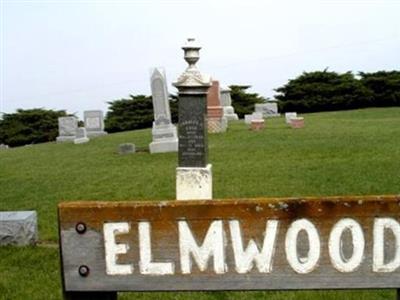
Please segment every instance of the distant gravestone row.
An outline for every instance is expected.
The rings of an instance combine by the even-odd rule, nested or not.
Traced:
[[[71,116],[63,117],[58,118],[59,135],[56,139],[57,142],[73,142],[76,144],[80,144],[88,142],[90,137],[95,137],[102,136],[108,134],[104,130],[104,121],[103,112],[100,110],[93,110],[89,111],[84,111],[84,127],[78,127],[78,120],[75,116]]]
[[[245,124],[250,125],[250,129],[254,131],[259,131],[265,127],[265,123],[264,119],[272,117],[276,117],[280,116],[278,111],[277,100],[270,100],[266,103],[255,104],[255,111],[251,114],[245,114],[244,119]],[[296,112],[286,112],[285,115],[285,120],[288,125],[293,128],[304,128],[304,117],[298,117]]]

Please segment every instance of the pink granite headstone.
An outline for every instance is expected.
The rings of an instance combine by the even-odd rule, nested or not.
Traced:
[[[294,117],[290,119],[290,126],[293,128],[303,128],[304,126],[304,118],[302,117]]]
[[[221,103],[220,96],[220,90],[219,81],[213,80],[211,86],[208,91],[207,98],[207,106],[208,128],[208,132],[211,133],[225,132],[227,125],[227,120],[223,116],[223,107]]]

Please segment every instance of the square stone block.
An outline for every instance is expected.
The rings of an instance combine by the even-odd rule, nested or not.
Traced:
[[[11,245],[16,245],[20,246],[29,245],[33,245],[37,242],[38,238],[37,225],[37,215],[36,211],[4,211],[0,213],[0,246]]]
[[[174,139],[162,139],[154,141],[149,145],[150,153],[158,153],[177,152],[178,150],[178,139],[176,138]]]
[[[131,143],[123,143],[125,144],[120,144],[118,148],[118,153],[123,155],[126,154],[135,153],[136,149],[135,144]]]
[[[212,200],[212,166],[213,165],[209,164],[205,167],[178,167],[176,175],[176,200]]]

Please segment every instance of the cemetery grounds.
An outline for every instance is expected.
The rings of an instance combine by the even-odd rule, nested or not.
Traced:
[[[242,121],[230,123],[227,133],[209,135],[209,160],[213,166],[214,198],[292,197],[303,196],[365,195],[400,194],[400,108],[368,109],[348,111],[305,114],[305,129],[291,129],[285,124],[284,117],[267,119],[265,130],[251,133]],[[49,143],[22,147],[0,151],[0,210],[37,210],[39,225],[39,244],[35,247],[0,247],[0,299],[61,299],[60,263],[58,253],[57,204],[62,201],[77,200],[171,200],[175,198],[175,170],[177,163],[177,153],[153,154],[143,151],[151,141],[151,130],[147,129],[107,135],[82,145]],[[366,299],[395,299],[395,290],[348,290],[344,291],[213,292],[121,293],[119,299],[271,299],[275,300],[292,299]],[[135,143],[139,153],[121,156],[117,154],[117,145],[127,142]]]

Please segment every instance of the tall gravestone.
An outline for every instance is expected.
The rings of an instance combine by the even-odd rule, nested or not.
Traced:
[[[67,116],[69,117],[62,117],[58,118],[59,131],[59,135],[56,139],[57,142],[73,142],[76,137],[76,131],[78,127],[78,120],[76,117],[72,116]]]
[[[99,110],[92,110],[88,111],[84,111],[84,122],[88,138],[89,137],[93,137],[102,136],[107,134],[108,133],[104,131],[104,120],[103,111]]]
[[[151,84],[154,118],[152,133],[153,140],[149,147],[151,153],[175,152],[178,151],[178,140],[176,127],[172,124],[169,103],[169,96],[167,88],[165,73],[160,69],[156,68],[152,71],[151,78]]]
[[[231,89],[227,87],[221,87],[220,91],[220,95],[221,103],[223,107],[223,115],[228,121],[233,120],[237,120],[239,119],[237,114],[234,111],[234,109],[232,105],[232,101],[230,91],[231,93]]]
[[[220,95],[220,87],[218,81],[214,80],[208,92],[207,97],[207,104],[208,126],[208,133],[216,133],[225,132],[227,128],[227,120],[224,116],[223,108],[221,104]]]
[[[211,83],[210,77],[200,73],[195,64],[199,59],[199,50],[202,48],[196,43],[194,39],[188,39],[186,44],[182,48],[184,51],[184,58],[189,65],[185,71],[173,85],[178,88],[179,102],[179,123],[178,127],[179,141],[178,163],[176,183],[176,196],[177,200],[203,199],[212,199],[212,169],[211,164],[208,164],[207,125],[207,93]]]

